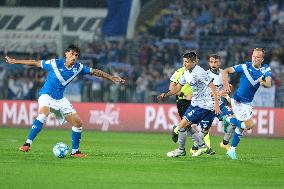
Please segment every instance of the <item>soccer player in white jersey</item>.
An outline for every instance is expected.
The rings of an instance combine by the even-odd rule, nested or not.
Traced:
[[[195,52],[190,52],[183,55],[183,60],[186,71],[181,77],[178,84],[166,93],[163,93],[158,96],[158,100],[162,101],[166,97],[173,95],[177,93],[181,90],[182,86],[188,82],[192,90],[192,100],[191,104],[185,113],[182,119],[179,124],[173,127],[172,136],[172,140],[176,141],[178,137],[179,130],[184,128],[191,127],[192,124],[198,124],[202,120],[207,118],[205,117],[213,117],[214,113],[219,114],[220,112],[219,104],[217,94],[216,88],[212,81],[212,79],[207,73],[204,69],[197,65],[198,61],[197,56]],[[208,146],[205,145],[203,138],[196,136],[195,140],[197,141],[199,148],[197,152],[192,155],[194,156],[198,156],[204,153],[208,150]]]
[[[219,55],[215,54],[210,54],[208,57],[209,70],[207,70],[208,75],[213,78],[213,83],[216,87],[218,94],[219,92],[219,98],[221,114],[215,116],[220,120],[222,120],[232,115],[233,113],[231,109],[227,106],[225,104],[222,100],[220,96],[223,87],[222,76],[222,71],[224,71],[220,68],[221,66],[221,58]],[[230,124],[227,124],[224,128],[224,136],[223,140],[220,144],[221,147],[226,149],[230,146],[228,144],[231,137],[234,131],[234,126]],[[215,117],[212,117],[206,120],[202,120],[199,124],[200,128],[201,126],[201,130],[199,133],[201,137],[203,137],[207,136],[211,127]],[[205,144],[211,149],[206,153],[210,155],[215,154],[215,151],[211,148],[210,139],[208,144],[208,142]],[[191,154],[193,154],[198,148],[195,143],[191,149]]]
[[[235,127],[234,125],[226,123],[226,118],[231,117],[233,113],[230,107],[226,106],[224,102],[223,102],[221,98],[219,98],[221,114],[220,113],[217,117],[218,119],[223,121],[224,133],[223,141],[220,143],[220,147],[227,149],[230,148],[228,144],[231,137],[234,131]],[[221,97],[220,93],[222,93],[223,87],[222,74],[223,70],[219,67],[221,67],[221,58],[219,55],[215,54],[210,54],[208,57],[209,70],[206,72],[214,79],[213,82],[216,87],[219,94]],[[205,122],[205,124],[201,124],[205,136],[212,124],[213,120],[210,120],[207,126]]]
[[[37,61],[33,60],[19,60],[13,59],[7,56],[5,58],[7,63],[12,64],[23,64],[31,66],[40,67],[44,70],[48,72],[48,74],[44,85],[39,93],[39,97],[38,101],[39,105],[39,109],[38,116],[34,120],[30,132],[24,145],[19,148],[19,150],[24,152],[28,152],[33,141],[41,130],[50,112],[55,113],[56,117],[61,119],[58,120],[62,125],[66,121],[73,125],[72,130],[72,150],[70,155],[73,157],[84,157],[87,155],[79,151],[80,139],[81,141],[82,126],[83,124],[79,116],[76,111],[71,104],[63,95],[65,87],[78,75],[83,75],[88,74],[110,80],[114,82],[122,83],[126,82],[122,78],[110,75],[100,70],[94,69],[86,66],[79,62],[78,59],[80,52],[79,48],[75,45],[72,44],[66,49],[65,54],[66,59],[61,59],[41,60]]]
[[[262,48],[254,48],[252,55],[252,61],[248,61],[243,64],[236,65],[232,67],[226,68],[223,72],[223,81],[224,89],[227,93],[231,92],[230,86],[228,82],[228,75],[236,72],[241,74],[240,79],[240,83],[232,98],[227,100],[231,103],[235,118],[228,119],[228,121],[236,126],[235,132],[229,149],[226,155],[232,159],[237,159],[237,156],[235,150],[240,141],[240,138],[243,134],[244,129],[252,129],[255,123],[252,118],[252,103],[254,96],[260,85],[266,88],[271,87],[271,69],[267,64],[263,64],[265,54],[265,50]]]

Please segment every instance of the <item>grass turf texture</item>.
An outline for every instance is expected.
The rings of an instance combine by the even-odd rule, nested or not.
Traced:
[[[71,131],[63,130],[53,130],[43,129],[34,143],[31,151],[27,153],[19,152],[18,147],[22,145],[29,131],[28,129],[12,128],[0,128],[0,181],[2,189],[12,189],[17,188],[22,189],[43,188],[96,188],[100,189],[109,188],[113,189],[142,188],[148,189],[187,188],[240,188],[244,189],[257,188],[284,188],[284,139],[275,139],[244,137],[237,151],[239,156],[239,160],[231,160],[226,157],[225,150],[219,148],[220,137],[210,137],[217,154],[213,156],[202,155],[201,157],[191,157],[187,154],[185,157],[173,158],[166,157],[165,153],[178,147],[172,143],[168,134],[123,133],[88,131],[84,131],[80,149],[88,154],[88,158],[74,158],[68,157],[61,159],[55,157],[52,152],[53,145],[61,141],[71,146]],[[187,148],[192,144],[189,138]]]

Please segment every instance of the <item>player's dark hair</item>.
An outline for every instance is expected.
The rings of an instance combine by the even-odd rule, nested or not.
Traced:
[[[183,58],[187,58],[188,59],[192,62],[195,61],[196,63],[197,59],[197,55],[196,52],[192,51],[188,51],[190,52],[185,52],[187,53],[183,54]]]
[[[208,61],[211,57],[212,58],[221,60],[221,57],[217,54],[212,54],[208,55],[208,59],[207,57]]]
[[[73,51],[78,53],[79,54],[80,54],[80,50],[78,46],[74,44],[70,44],[65,51],[66,52],[68,52],[72,50]]]

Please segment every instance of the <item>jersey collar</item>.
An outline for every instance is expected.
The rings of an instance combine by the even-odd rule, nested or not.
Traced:
[[[72,70],[76,63],[71,66],[73,67],[68,68],[66,65],[66,59],[64,59],[64,65],[67,70]]]

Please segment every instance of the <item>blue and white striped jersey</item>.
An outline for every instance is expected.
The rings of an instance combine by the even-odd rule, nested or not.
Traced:
[[[48,74],[45,82],[40,92],[39,91],[39,96],[43,94],[46,94],[55,99],[62,99],[65,88],[74,78],[80,74],[81,75],[90,74],[92,70],[91,68],[86,66],[79,62],[76,62],[71,68],[67,68],[65,65],[65,59],[52,59],[50,60],[42,60],[41,62],[41,66],[43,70],[48,71]]]
[[[254,96],[256,92],[260,86],[260,84],[258,81],[259,78],[264,76],[265,77],[271,77],[271,71],[270,67],[266,64],[262,64],[261,68],[255,68],[251,61],[248,61],[244,63],[246,64],[241,64],[231,67],[234,71],[241,74],[240,78],[240,82],[239,86],[233,96],[233,97],[237,102],[246,103],[251,103],[253,100]]]

